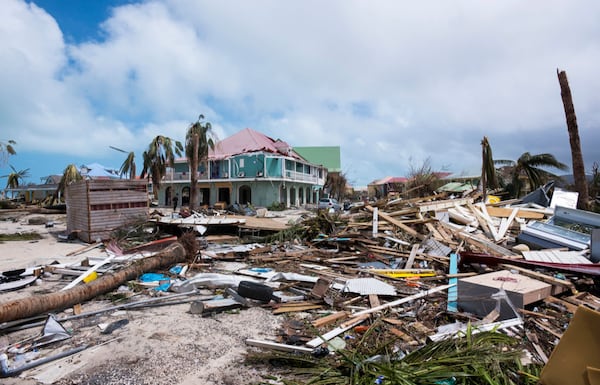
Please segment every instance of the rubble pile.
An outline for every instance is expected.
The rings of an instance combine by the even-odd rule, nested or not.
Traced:
[[[218,220],[197,216],[198,222],[163,216],[158,222],[165,225],[186,225],[182,235],[165,237],[127,249],[114,242],[81,249],[86,262],[77,266],[56,264],[39,267],[29,274],[68,283],[60,292],[41,294],[44,307],[32,307],[31,297],[0,304],[0,332],[9,335],[27,324],[88,317],[76,311],[79,302],[91,300],[76,293],[99,290],[104,298],[118,298],[118,305],[97,310],[101,312],[188,303],[190,313],[207,318],[258,308],[281,317],[281,327],[273,333],[276,338],[248,338],[242,341],[249,349],[247,364],[263,366],[281,379],[293,377],[297,383],[344,383],[417,384],[486,383],[488,377],[502,384],[556,383],[557,354],[574,355],[578,345],[565,340],[565,335],[594,335],[586,322],[600,321],[598,246],[595,242],[600,215],[560,206],[551,207],[515,200],[486,205],[476,192],[454,199],[442,194],[416,199],[398,199],[356,204],[343,213],[316,212],[279,231],[256,225],[250,237],[244,237],[251,223],[223,213]],[[597,350],[600,343],[592,338],[590,353],[566,363],[561,359],[562,383],[598,383],[570,381],[574,377],[593,378],[600,365]],[[14,342],[4,349],[2,374],[7,377],[27,370],[30,363],[14,367],[15,358],[28,352],[14,349]],[[237,236],[210,235],[210,228],[227,222],[244,226]],[[105,330],[128,327],[124,321],[105,326]],[[80,346],[73,346],[59,354],[76,354]],[[74,309],[71,315],[58,317],[55,312]],[[583,319],[574,331],[571,320]],[[172,257],[174,247],[180,244],[177,258]]]

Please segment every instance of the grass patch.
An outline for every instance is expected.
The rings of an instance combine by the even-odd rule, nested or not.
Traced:
[[[39,240],[43,238],[41,235],[35,232],[28,232],[26,233],[22,233],[4,234],[0,234],[0,242],[13,241],[26,241]]]

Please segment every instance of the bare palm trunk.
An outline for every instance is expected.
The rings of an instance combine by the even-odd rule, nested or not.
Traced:
[[[193,136],[193,152],[191,162],[191,167],[190,174],[191,178],[190,195],[190,201],[189,205],[191,213],[195,208],[197,196],[197,173],[199,162],[198,151],[199,143],[199,137],[196,133]]]
[[[114,273],[108,273],[89,283],[79,285],[67,290],[40,295],[36,295],[18,300],[0,304],[0,323],[17,320],[42,314],[51,311],[63,309],[91,299],[101,294],[111,291],[127,281],[135,278],[143,273],[176,264],[185,260],[186,252],[183,246],[178,242],[168,247],[158,255],[134,262],[128,267]]]
[[[557,71],[561,91],[561,95],[564,107],[571,149],[574,181],[576,190],[579,193],[577,207],[584,210],[588,208],[589,198],[586,176],[581,148],[577,122],[571,93],[567,78],[566,71]]]

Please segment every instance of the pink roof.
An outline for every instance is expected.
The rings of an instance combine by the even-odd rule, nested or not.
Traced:
[[[408,179],[404,177],[396,177],[388,176],[381,179],[375,181],[370,184],[376,185],[389,184],[400,183],[404,183],[408,181]]]
[[[234,155],[252,152],[266,152],[289,156],[298,159],[304,159],[295,153],[287,143],[278,139],[275,140],[261,133],[249,128],[245,129],[225,139],[215,143],[214,149],[209,152],[209,159],[222,159]]]

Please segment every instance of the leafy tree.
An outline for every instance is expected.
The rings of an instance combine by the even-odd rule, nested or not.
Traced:
[[[208,158],[209,149],[214,149],[215,141],[213,140],[214,136],[212,129],[211,123],[203,121],[205,117],[201,114],[196,122],[191,124],[188,128],[186,135],[185,152],[189,164],[191,181],[190,192],[190,200],[189,205],[190,211],[193,211],[197,202],[197,185],[198,177],[197,173],[200,162],[206,161]]]
[[[7,175],[1,176],[7,178],[7,183],[6,188],[15,189],[13,188],[18,188],[24,180],[25,178],[29,177],[29,169],[22,170],[18,171],[11,165],[10,168],[14,171]]]
[[[147,149],[143,154],[143,169],[141,175],[142,179],[148,176],[152,179],[154,197],[157,197],[160,186],[163,178],[166,174],[167,167],[173,167],[175,155],[182,156],[183,146],[181,143],[163,135],[158,135],[152,140]]]
[[[329,195],[335,199],[340,200],[344,198],[346,193],[347,179],[344,173],[328,173],[324,186],[324,188],[329,190]]]
[[[524,180],[528,180],[530,189],[532,190],[544,184],[550,177],[556,177],[556,175],[545,170],[542,168],[553,168],[561,170],[568,170],[568,166],[558,161],[552,154],[546,153],[531,155],[528,151],[521,155],[517,161],[511,160],[494,160],[496,164],[508,166],[510,182],[503,181],[505,190],[510,193],[511,197],[516,198],[520,197],[523,191],[524,185]]]
[[[0,141],[0,165],[6,164],[5,163],[10,155],[16,155],[16,151],[13,146],[17,143],[13,140],[9,140],[7,141]]]

